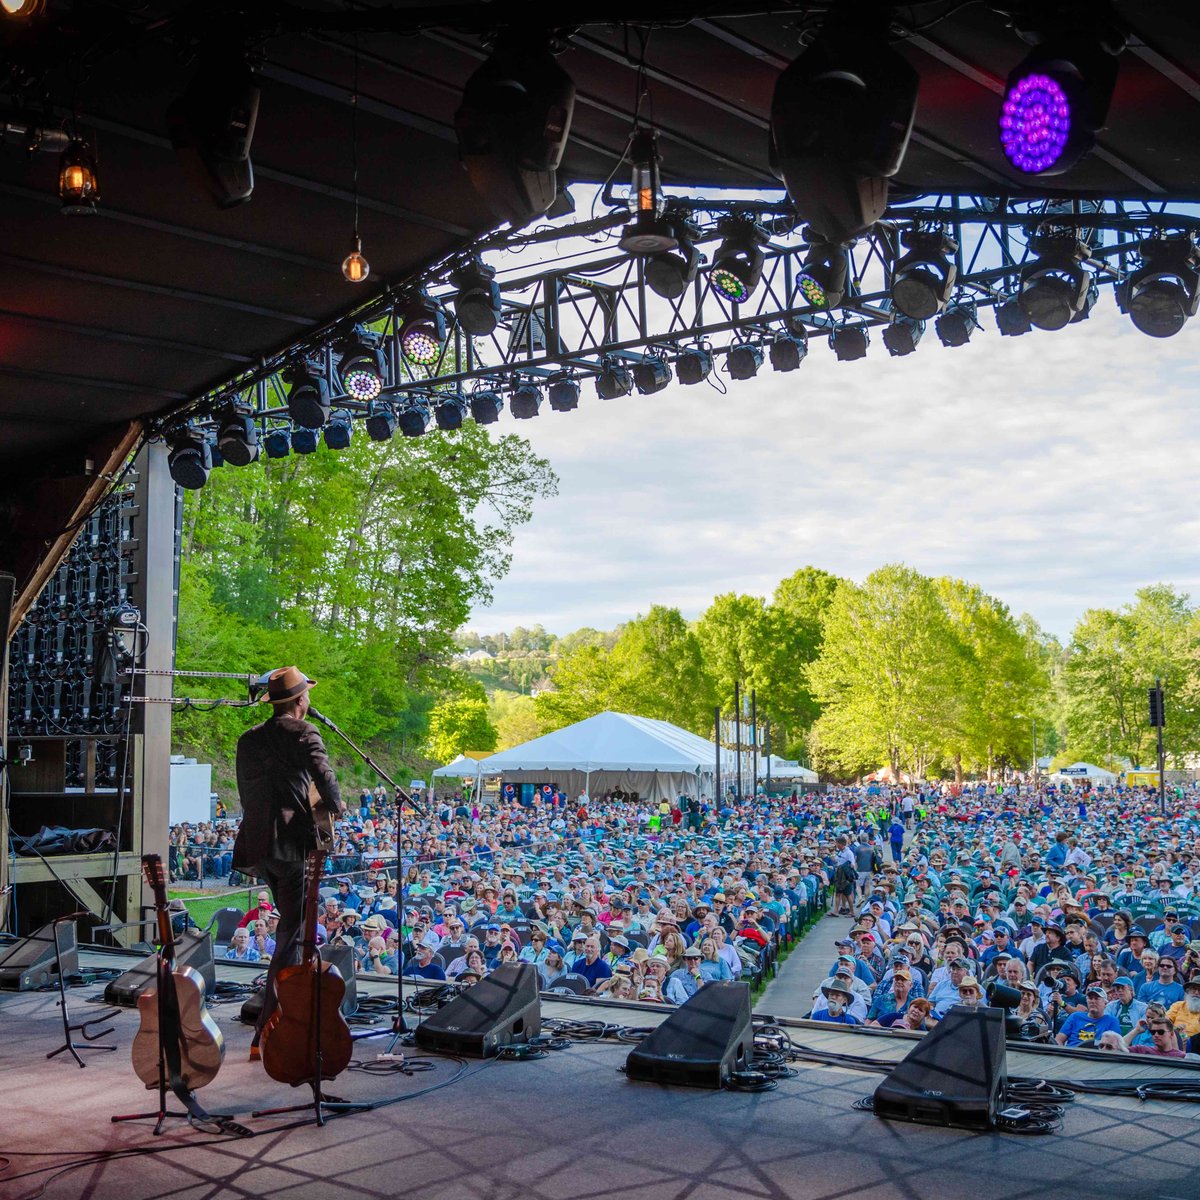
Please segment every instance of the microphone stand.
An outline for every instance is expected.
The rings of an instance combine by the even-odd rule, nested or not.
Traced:
[[[331,720],[310,705],[307,715],[335,733],[386,783],[392,787],[395,800],[395,866],[397,885],[398,921],[398,935],[402,932],[404,917],[403,875],[400,848],[402,829],[402,805],[407,802],[422,816],[429,815],[414,803],[411,796],[365,751]],[[404,1016],[403,950],[401,942],[397,948],[396,972],[397,980],[397,1012],[392,1028],[392,1040],[385,1053],[391,1054],[399,1039],[408,1032]],[[355,1039],[385,1035],[385,1030],[363,1033]]]

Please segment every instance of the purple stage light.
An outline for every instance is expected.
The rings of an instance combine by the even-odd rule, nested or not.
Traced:
[[[1072,120],[1071,106],[1063,87],[1051,76],[1040,72],[1023,76],[1009,87],[1004,100],[999,121],[999,132],[1002,148],[1009,162],[1020,171],[1027,174],[1041,174],[1050,170],[1060,161],[1070,136]]]

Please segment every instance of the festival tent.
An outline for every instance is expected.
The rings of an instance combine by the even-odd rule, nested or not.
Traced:
[[[769,776],[772,780],[789,781],[808,783],[817,783],[819,778],[817,772],[801,765],[797,762],[781,759],[771,756],[768,769],[768,761],[765,757],[760,759],[758,772],[760,780],[766,780]]]
[[[563,790],[573,797],[582,792],[599,795],[616,789],[650,799],[674,799],[683,793],[698,797],[714,795],[715,751],[713,743],[665,721],[616,712],[606,711],[508,750],[488,756],[477,763],[480,775],[500,775],[505,783],[537,783]],[[722,750],[722,775],[734,773],[734,755]]]
[[[478,760],[465,754],[460,754],[451,762],[441,767],[435,769],[432,773],[435,778],[474,778],[477,774]]]
[[[1055,782],[1081,782],[1085,780],[1095,783],[1111,784],[1116,782],[1118,777],[1115,773],[1086,762],[1078,762],[1058,769],[1051,777]]]

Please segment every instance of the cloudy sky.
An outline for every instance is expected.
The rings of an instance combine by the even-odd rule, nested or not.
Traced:
[[[502,418],[551,462],[560,479],[559,495],[538,503],[532,521],[517,535],[510,574],[496,585],[493,605],[474,612],[470,627],[485,633],[538,623],[559,634],[586,624],[605,629],[663,602],[695,618],[716,594],[730,590],[768,595],[780,578],[808,563],[859,581],[878,565],[900,561],[928,573],[968,578],[1065,638],[1084,608],[1124,604],[1144,584],[1166,580],[1200,595],[1200,484],[1200,318],[1171,340],[1150,339],[1133,329],[1106,288],[1089,321],[1059,332],[1000,338],[989,311],[968,347],[944,350],[930,329],[914,356],[892,360],[877,335],[865,360],[840,364],[821,338],[797,372],[778,376],[766,363],[755,381],[727,382],[729,392],[675,383],[659,395],[601,402],[585,384],[579,410],[518,423]]]

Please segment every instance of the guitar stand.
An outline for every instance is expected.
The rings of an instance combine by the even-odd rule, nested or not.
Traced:
[[[62,967],[60,939],[58,933],[59,922],[73,920],[76,914],[55,919],[53,935],[60,1008],[64,1033],[64,1044],[46,1055],[47,1060],[69,1051],[81,1069],[86,1065],[78,1052],[82,1050],[111,1052],[117,1049],[112,1045],[96,1045],[92,1043],[112,1032],[112,1027],[92,1031],[93,1026],[106,1022],[120,1015],[119,1009],[110,1009],[96,1016],[77,1023],[71,1023],[68,1006],[66,984]],[[85,1040],[77,1043],[71,1036],[76,1032]]]

